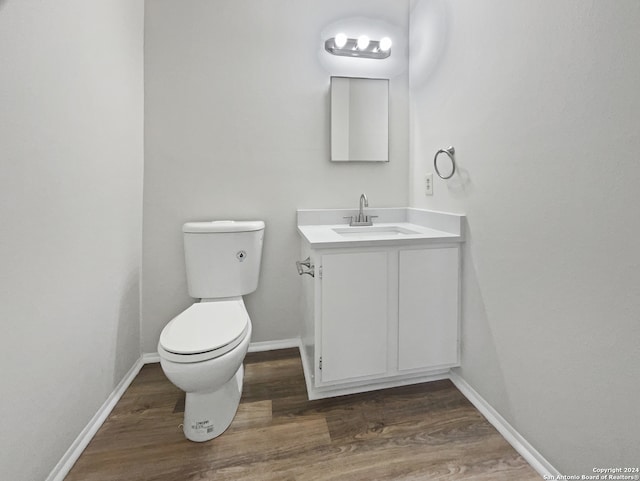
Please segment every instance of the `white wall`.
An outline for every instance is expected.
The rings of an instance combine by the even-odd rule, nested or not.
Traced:
[[[463,352],[461,375],[552,463],[565,474],[591,474],[594,467],[637,466],[640,447],[638,404],[640,397],[640,252],[638,248],[640,191],[640,55],[640,3],[634,0],[607,2],[576,0],[514,1],[418,0],[411,15],[411,205],[467,213],[469,235],[464,259]],[[423,174],[431,172],[435,150],[452,144],[456,147],[459,172],[451,181],[435,180],[433,198],[423,196]]]
[[[371,206],[402,206],[408,203],[408,80],[407,61],[408,1],[389,0],[315,1],[288,0],[258,1],[159,0],[147,2],[145,16],[145,155],[142,342],[144,352],[154,352],[162,327],[191,303],[186,287],[181,228],[184,221],[214,219],[263,219],[267,223],[259,290],[245,298],[254,326],[253,341],[286,339],[299,336],[301,280],[293,264],[299,255],[299,241],[295,226],[296,208],[356,207],[361,192],[367,192]],[[391,122],[389,163],[330,163],[329,158],[329,80],[331,75],[390,77]],[[332,57],[323,50],[324,39],[339,27],[348,26],[349,21],[383,31],[387,24],[397,39],[390,62]]]
[[[0,411],[0,478],[13,481],[43,480],[139,356],[139,270],[141,250],[143,80],[142,75],[143,1],[115,0],[10,0],[0,2],[0,334],[2,353]]]

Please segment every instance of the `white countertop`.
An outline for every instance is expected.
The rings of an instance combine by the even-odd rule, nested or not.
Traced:
[[[298,210],[298,231],[304,240],[314,248],[363,247],[451,242],[455,243],[464,242],[464,215],[409,208],[390,208],[388,209],[366,209],[367,215],[377,215],[379,219],[374,219],[373,230],[382,232],[367,232],[362,235],[357,233],[359,227],[349,228],[349,224],[341,218],[346,215],[352,215],[358,211],[344,209],[324,210]],[[410,233],[389,232],[395,230],[413,231]],[[345,235],[335,231],[354,230]]]

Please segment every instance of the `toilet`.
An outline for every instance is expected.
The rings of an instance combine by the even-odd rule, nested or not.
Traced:
[[[242,296],[257,290],[265,225],[263,221],[214,221],[210,222],[189,222],[183,225],[184,244],[188,290],[190,296],[199,300],[170,321],[161,332],[158,348],[162,369],[169,380],[186,393],[183,430],[187,439],[197,442],[207,441],[221,435],[231,423],[237,410],[242,392],[244,370],[242,364],[249,346],[252,327]]]

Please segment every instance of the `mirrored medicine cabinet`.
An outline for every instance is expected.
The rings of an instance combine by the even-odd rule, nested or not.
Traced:
[[[341,77],[331,77],[331,160],[336,162],[353,161],[387,162],[389,158],[388,132],[389,122],[389,79],[380,79]]]

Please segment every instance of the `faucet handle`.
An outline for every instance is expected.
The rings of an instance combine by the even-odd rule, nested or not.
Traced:
[[[354,216],[343,216],[344,219],[349,219],[349,224],[351,225],[353,222]]]

